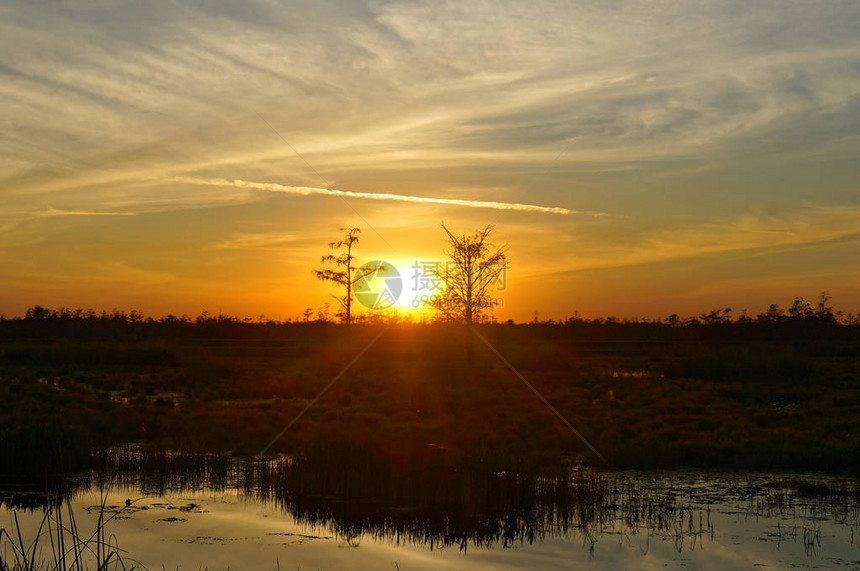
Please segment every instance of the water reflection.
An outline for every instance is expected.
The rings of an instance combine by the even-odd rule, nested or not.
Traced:
[[[766,545],[780,551],[786,545],[801,549],[805,557],[850,562],[844,550],[855,550],[854,531],[860,521],[860,496],[855,478],[720,474],[669,472],[600,472],[578,465],[558,466],[548,469],[502,469],[491,458],[474,458],[454,463],[427,461],[419,466],[384,459],[372,452],[331,444],[294,457],[257,460],[215,455],[183,454],[124,447],[106,452],[93,472],[65,481],[48,494],[27,490],[4,493],[1,501],[8,508],[19,510],[60,504],[82,490],[107,489],[133,490],[141,496],[161,497],[205,490],[214,494],[235,491],[248,500],[286,512],[308,532],[302,537],[319,539],[331,535],[349,546],[369,541],[432,550],[447,548],[469,554],[476,548],[511,548],[560,541],[586,554],[593,554],[599,541],[607,541],[646,557],[655,544],[681,555],[734,541],[743,528],[746,542]],[[154,523],[183,523],[187,514],[201,513],[197,504],[166,505],[153,502],[128,509],[129,518],[139,510],[163,510]],[[293,530],[285,534],[295,538],[303,535]],[[124,510],[122,503],[109,509]]]

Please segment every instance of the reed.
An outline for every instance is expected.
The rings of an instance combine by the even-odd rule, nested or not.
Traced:
[[[61,501],[47,505],[36,533],[29,541],[24,538],[17,511],[13,511],[13,523],[10,529],[0,527],[0,571],[80,571],[92,569],[106,571],[145,569],[143,565],[130,557],[120,548],[116,537],[107,531],[109,523],[128,509],[133,502],[114,511],[109,511],[106,503],[107,495],[102,493],[95,529],[89,533],[80,528],[70,503]]]

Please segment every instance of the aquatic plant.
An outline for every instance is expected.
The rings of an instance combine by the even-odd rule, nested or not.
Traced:
[[[143,565],[128,556],[118,545],[117,537],[107,532],[108,523],[129,508],[133,502],[129,500],[123,507],[106,506],[107,496],[104,492],[97,513],[98,517],[94,531],[88,533],[79,528],[71,504],[67,502],[49,503],[45,508],[44,514],[34,537],[28,541],[24,539],[17,512],[13,511],[13,528],[0,528],[0,571],[80,571],[94,568],[99,571],[143,569]]]

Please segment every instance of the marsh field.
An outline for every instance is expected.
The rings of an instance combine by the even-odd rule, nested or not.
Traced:
[[[133,441],[170,449],[257,454],[268,447],[273,452],[297,452],[310,445],[333,441],[371,450],[396,462],[451,461],[483,454],[502,462],[550,463],[564,457],[617,468],[794,468],[839,471],[860,469],[860,327],[815,321],[679,326],[645,323],[492,324],[476,326],[477,334],[455,324],[396,324],[355,325],[350,330],[328,323],[251,324],[214,318],[207,321],[135,323],[118,320],[14,320],[0,323],[0,365],[4,471],[18,467],[15,449],[25,450],[33,466],[75,467],[75,451]],[[603,455],[605,463],[596,457],[517,375],[517,371]],[[319,399],[276,441],[271,441],[319,395]],[[483,342],[485,338],[516,371]]]
[[[0,451],[4,511],[21,516],[14,523],[35,538],[41,519],[75,507],[82,523],[110,521],[121,543],[149,566],[257,568],[298,561],[307,568],[481,566],[556,567],[560,561],[601,560],[605,566],[640,564],[602,550],[609,544],[630,557],[657,557],[673,567],[734,540],[751,560],[770,561],[775,545],[778,565],[817,562],[854,566],[860,558],[855,541],[860,500],[855,476],[860,465],[860,328],[827,320],[784,320],[779,322],[659,323],[572,320],[566,323],[484,324],[472,331],[458,324],[366,323],[345,327],[329,323],[250,323],[216,316],[194,321],[59,317],[0,321],[0,395],[3,405]],[[641,541],[674,546],[660,555]],[[351,560],[335,547],[360,548]]]

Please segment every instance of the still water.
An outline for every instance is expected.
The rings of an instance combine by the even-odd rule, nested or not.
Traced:
[[[98,473],[82,478],[49,508],[39,495],[4,492],[0,526],[14,531],[16,514],[25,544],[33,543],[46,509],[71,511],[81,534],[95,530],[99,517],[108,519],[105,529],[121,550],[127,566],[135,561],[149,569],[448,569],[553,569],[583,566],[609,569],[632,568],[740,569],[831,568],[860,569],[860,545],[857,539],[860,505],[856,478],[807,474],[668,472],[598,472],[573,465],[548,477],[507,473],[475,474],[428,469],[410,473],[356,461],[335,466],[284,460],[263,466],[206,461],[138,464],[110,473]],[[39,556],[49,560],[50,546],[42,541]]]

